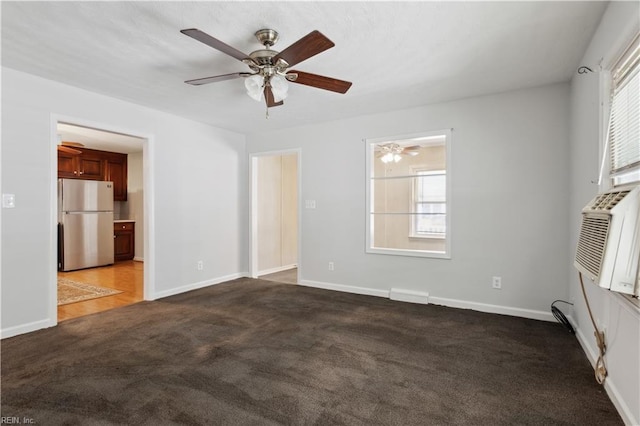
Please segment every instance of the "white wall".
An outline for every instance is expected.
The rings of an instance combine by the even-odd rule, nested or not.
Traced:
[[[303,283],[385,296],[391,287],[428,292],[434,301],[451,304],[467,301],[466,306],[546,319],[550,319],[549,306],[554,299],[567,297],[566,272],[569,259],[567,222],[569,89],[568,83],[421,107],[248,136],[247,149],[252,152],[300,148],[302,152],[302,200],[316,200],[317,209],[302,209],[301,275]],[[369,254],[365,253],[365,139],[446,129],[453,128],[452,145],[452,260]],[[491,278],[495,275],[502,276],[503,289],[499,291],[491,289]],[[328,262],[335,262],[335,272],[328,271]]]
[[[16,194],[16,208],[2,210],[2,337],[12,335],[55,324],[55,309],[51,309],[55,288],[55,254],[52,250],[52,177],[55,173],[55,150],[52,146],[51,127],[52,114],[76,118],[85,122],[97,123],[106,130],[125,129],[136,135],[150,137],[149,161],[144,161],[151,191],[144,192],[154,203],[145,220],[154,238],[145,253],[145,268],[152,259],[150,274],[152,292],[146,297],[156,298],[243,274],[247,269],[246,199],[247,173],[244,136],[119,100],[100,95],[12,70],[2,68],[2,192]],[[195,266],[198,260],[204,260],[204,270],[199,272]]]
[[[585,282],[587,292],[593,312],[599,327],[606,330],[607,351],[605,358],[609,375],[605,382],[605,387],[627,424],[640,424],[640,312],[621,296],[604,290]],[[600,87],[602,75],[597,73],[575,75],[571,83],[571,176],[569,222],[570,236],[570,254],[573,258],[580,225],[580,210],[597,193],[598,187],[591,181],[597,181],[599,169],[600,135],[602,135],[600,105],[604,97]],[[640,30],[640,4],[636,2],[611,2],[585,54],[581,63],[596,71],[601,60],[605,67],[612,62],[634,33]],[[577,278],[577,271],[572,266],[568,268],[571,298],[575,301],[573,317],[578,327],[578,336],[592,362],[597,351],[593,330]]]

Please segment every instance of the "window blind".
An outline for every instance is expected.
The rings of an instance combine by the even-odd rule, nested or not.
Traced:
[[[617,63],[612,75],[613,91],[609,129],[610,169],[610,175],[614,180],[614,184],[630,182],[628,178],[620,180],[620,176],[629,174],[638,175],[637,171],[640,171],[640,37],[636,36],[634,41]],[[632,181],[639,180],[636,176]]]

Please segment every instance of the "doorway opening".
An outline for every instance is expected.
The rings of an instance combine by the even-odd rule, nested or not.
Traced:
[[[299,179],[300,173],[300,150],[257,153],[251,155],[251,262],[250,273],[252,277],[293,284],[297,284],[301,275],[300,254],[299,197],[300,191]]]
[[[142,137],[107,129],[103,126],[80,124],[75,120],[55,119],[52,124],[56,142],[55,211],[55,243],[57,255],[54,292],[56,317],[58,322],[139,302],[149,295],[148,271],[150,267],[144,258],[149,245],[145,190],[149,187],[147,166],[149,138]],[[97,212],[70,212],[69,203],[71,188],[84,188],[83,193],[90,194],[89,188],[93,188],[101,194],[108,189],[109,196],[101,201]],[[81,205],[93,203],[94,195],[82,197]],[[100,219],[92,219],[99,215]]]

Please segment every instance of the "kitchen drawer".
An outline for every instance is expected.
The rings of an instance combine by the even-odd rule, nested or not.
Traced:
[[[118,223],[114,223],[114,231],[115,231],[130,230],[128,231],[134,230],[134,222],[116,222]]]

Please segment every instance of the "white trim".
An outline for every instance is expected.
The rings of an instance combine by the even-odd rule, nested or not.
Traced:
[[[499,314],[531,319],[553,322],[556,321],[552,314],[549,312],[505,306],[488,304],[455,299],[430,296],[426,293],[408,290],[399,290],[405,292],[419,294],[424,297],[426,295],[430,304],[441,305],[454,308],[469,309],[482,312]],[[339,284],[305,280],[300,280],[299,285],[356,294],[375,296],[379,297],[390,298],[390,291],[371,288]],[[391,289],[397,291],[399,289]]]
[[[50,146],[49,150],[50,156],[50,210],[49,241],[48,284],[47,288],[49,291],[47,315],[51,323],[40,327],[56,326],[58,317],[57,292],[58,250],[58,205],[57,201],[58,197],[58,176],[57,178],[58,165],[57,144],[58,146],[57,125],[61,118],[51,113],[50,118]],[[24,333],[35,330],[29,328],[29,324],[36,324],[42,321],[26,324],[23,326],[18,326],[13,328],[21,328],[26,327]]]
[[[291,265],[287,265],[268,269],[257,272],[259,277],[265,275],[276,273],[296,268],[298,266],[295,264],[289,264]]]
[[[430,297],[430,303],[440,305],[456,308],[469,309],[482,312],[499,314],[551,322],[556,321],[552,314],[549,312],[499,305],[488,304],[462,300],[437,297]]]
[[[419,250],[403,249],[381,248],[367,248],[366,253],[373,254],[392,255],[410,257],[423,257],[441,259],[451,259],[451,255],[445,252],[435,251]]]
[[[155,200],[154,179],[155,153],[155,140],[153,135],[147,135],[143,147],[143,215],[144,219],[143,226],[143,248],[146,260],[143,266],[143,292],[145,299],[149,300],[147,296],[155,293]]]
[[[133,259],[133,261],[142,262],[144,262],[144,258],[142,257],[135,256]]]
[[[15,326],[0,330],[0,338],[3,339],[27,333],[35,331],[46,328],[53,327],[57,325],[57,311],[56,316],[52,318],[32,322]]]
[[[307,280],[299,280],[299,285],[323,289],[343,292],[364,295],[381,297],[385,298],[389,298],[389,291],[363,287],[338,284],[322,282]]]
[[[198,282],[185,285],[167,290],[162,291],[157,293],[153,295],[153,299],[146,299],[149,300],[155,300],[171,296],[202,288],[245,277],[248,273],[243,272],[241,273],[236,273],[216,278]]]
[[[634,418],[634,415],[632,411],[624,401],[624,399],[611,378],[612,377],[607,377],[604,382],[604,388],[607,394],[622,418],[625,425],[640,425],[640,418]],[[577,327],[576,323],[572,317],[568,317],[573,326],[576,331],[576,337],[588,359],[592,367],[594,369],[598,356],[594,349],[588,342],[581,328]]]

